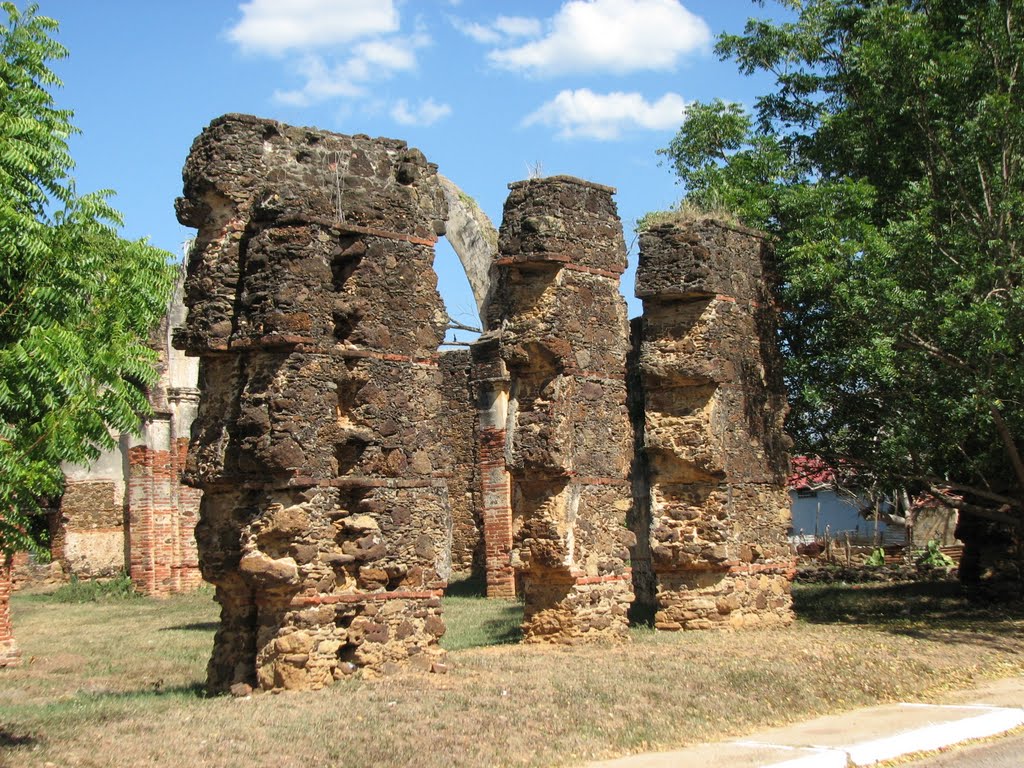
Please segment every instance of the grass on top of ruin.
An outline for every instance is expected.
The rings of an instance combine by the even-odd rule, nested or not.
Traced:
[[[47,596],[18,594],[12,601],[15,630],[25,661],[20,668],[0,671],[0,765],[25,767],[156,765],[247,766],[463,766],[578,765],[594,759],[738,736],[755,729],[882,701],[926,699],[985,678],[1024,674],[1024,608],[978,608],[964,602],[955,583],[795,587],[800,620],[790,628],[736,632],[662,633],[639,627],[627,645],[560,647],[515,645],[521,607],[513,601],[487,601],[475,595],[472,585],[456,585],[446,603],[451,669],[447,675],[401,674],[376,680],[347,680],[321,692],[206,698],[200,692],[218,615],[210,590],[164,600],[125,600],[99,594],[94,602],[66,603]]]

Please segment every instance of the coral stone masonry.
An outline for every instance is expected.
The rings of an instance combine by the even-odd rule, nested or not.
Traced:
[[[242,115],[219,117],[196,139],[186,165],[178,219],[198,230],[186,281],[187,322],[175,334],[175,346],[199,359],[201,396],[185,464],[184,479],[203,495],[196,535],[201,575],[214,586],[223,613],[207,675],[210,690],[318,688],[355,673],[387,673],[405,666],[443,672],[441,597],[453,570],[483,570],[489,595],[524,599],[527,641],[566,642],[625,639],[633,596],[656,605],[660,628],[738,626],[789,619],[789,562],[786,548],[784,406],[780,393],[760,237],[707,222],[688,229],[657,230],[645,236],[638,288],[648,314],[630,330],[619,285],[627,254],[612,189],[566,176],[512,183],[500,231],[419,152],[401,141],[335,134]],[[468,352],[438,354],[448,320],[433,273],[433,243],[449,229],[481,310],[484,331]]]
[[[775,337],[774,311],[765,268],[771,257],[771,246],[755,232],[706,220],[688,224],[658,226],[641,235],[635,294],[644,302],[644,315],[636,324],[634,383],[639,383],[638,455],[634,475],[637,503],[635,520],[645,541],[637,550],[638,600],[653,604],[659,629],[696,629],[786,623],[792,620],[790,584],[795,566],[784,534],[789,520],[789,500],[785,485],[789,442],[781,427],[787,410]]]
[[[483,530],[490,554],[502,556],[517,574],[525,604],[524,636],[528,640],[570,641],[625,636],[632,588],[628,559],[634,536],[625,526],[630,504],[629,468],[633,447],[626,400],[625,357],[629,342],[625,303],[617,287],[626,265],[626,251],[611,189],[564,176],[512,183],[500,233],[493,298],[486,315],[489,332],[478,343],[478,360],[488,359],[505,374],[506,393],[482,398],[485,403],[499,403],[504,414],[491,416],[500,430],[490,461],[507,474],[506,510],[488,507]],[[492,380],[482,376],[481,388],[492,387]],[[493,538],[503,542],[502,548],[492,549]]]
[[[203,578],[214,583],[223,618],[208,671],[208,686],[217,692],[240,682],[270,688],[318,688],[363,667],[382,672],[407,662],[429,669],[441,661],[437,640],[444,632],[439,600],[450,572],[451,509],[447,490],[452,458],[440,438],[441,380],[437,354],[447,321],[432,269],[433,245],[447,213],[434,166],[402,142],[335,135],[242,116],[228,116],[215,121],[195,142],[185,170],[185,195],[178,203],[179,220],[200,230],[189,265],[188,322],[175,341],[200,359],[203,396],[194,428],[186,478],[204,491],[197,537]]]
[[[0,562],[0,668],[19,665],[21,661],[21,655],[13,635],[10,614],[10,598],[12,590],[12,557],[1,557]]]

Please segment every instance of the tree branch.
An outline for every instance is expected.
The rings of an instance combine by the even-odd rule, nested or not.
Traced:
[[[944,351],[936,345],[922,338],[916,333],[912,331],[906,331],[901,336],[901,340],[900,345],[921,350],[933,357],[942,361],[954,367],[964,370],[971,370],[971,366],[967,362],[956,356]]]
[[[1018,450],[1014,439],[999,409],[995,406],[991,405],[990,410],[995,426],[1009,458],[1019,485],[1021,489],[1024,489],[1024,463]]]
[[[1006,506],[996,509],[992,509],[972,504],[948,495],[939,486],[929,485],[929,492],[948,506],[970,515],[1001,523],[1024,531],[1024,521],[1021,517],[1008,514]]]
[[[959,491],[1002,504],[1024,509],[1024,501],[995,493],[991,491],[960,483],[952,482],[936,478],[929,478],[928,480],[930,487],[942,487],[957,491]]]
[[[449,329],[469,331],[470,332],[481,333],[483,329],[463,324],[449,318],[447,326]]]

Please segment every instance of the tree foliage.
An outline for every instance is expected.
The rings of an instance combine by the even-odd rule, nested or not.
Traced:
[[[764,72],[774,76],[774,88],[757,100],[753,114],[723,101],[692,105],[678,134],[665,151],[694,204],[732,209],[745,222],[776,235],[783,282],[779,290],[792,410],[789,426],[799,450],[856,467],[861,479],[935,493],[962,510],[1021,527],[1024,516],[1024,468],[1020,456],[1024,426],[1024,168],[1024,0],[783,0],[790,21],[750,20],[742,34],[721,36],[716,49],[721,57],[734,59],[743,73]]]
[[[36,510],[40,498],[61,492],[61,462],[85,463],[113,444],[111,432],[134,429],[147,409],[145,387],[155,381],[154,354],[144,342],[163,311],[174,279],[168,254],[140,241],[126,241],[116,235],[121,216],[108,204],[109,191],[80,195],[75,191],[68,140],[75,132],[71,111],[56,107],[50,91],[62,85],[49,65],[68,54],[53,37],[58,23],[38,14],[35,4],[20,12],[12,2],[1,4],[6,21],[0,28],[0,550],[7,552],[35,546],[28,533],[28,516]]]

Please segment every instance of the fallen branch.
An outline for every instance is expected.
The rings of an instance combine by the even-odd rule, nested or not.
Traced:
[[[969,503],[964,500],[945,493],[943,489],[935,485],[929,485],[929,492],[948,506],[970,515],[1000,523],[1024,531],[1024,518],[1009,513],[1010,505],[1004,505],[998,509],[993,509]]]

